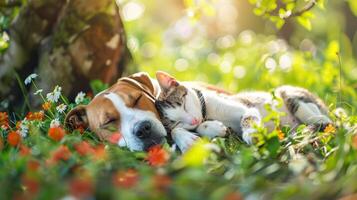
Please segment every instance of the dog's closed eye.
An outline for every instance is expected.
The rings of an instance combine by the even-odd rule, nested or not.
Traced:
[[[134,106],[138,103],[142,96],[143,95],[139,95],[135,100],[133,106]]]
[[[100,127],[102,129],[109,130],[107,131],[114,132],[118,130],[118,127],[116,123],[119,120],[116,118],[107,118],[104,122]]]
[[[117,119],[115,118],[108,118],[104,123],[103,125],[107,125],[117,121]]]

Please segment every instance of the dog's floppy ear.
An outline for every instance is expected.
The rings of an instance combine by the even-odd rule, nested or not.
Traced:
[[[167,73],[162,71],[157,71],[156,73],[156,77],[158,82],[160,86],[163,90],[167,90],[172,87],[178,86],[179,84],[177,80],[173,77]]]
[[[149,76],[146,72],[140,72],[138,73],[132,74],[132,75],[128,77],[137,81],[141,84],[142,84],[142,86],[149,90],[151,94],[154,94],[154,87],[152,82]]]
[[[65,119],[65,126],[66,126],[73,130],[73,129],[82,128],[87,128],[89,124],[88,123],[88,119],[86,111],[86,106],[82,105],[79,105],[71,110],[66,116]]]

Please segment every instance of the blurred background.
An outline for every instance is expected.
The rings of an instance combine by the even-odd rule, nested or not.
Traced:
[[[264,1],[231,0],[193,1],[159,0],[154,3],[147,1],[118,1],[122,9],[122,14],[128,36],[128,45],[141,71],[148,71],[152,76],[156,70],[165,70],[184,80],[198,80],[215,84],[232,91],[256,89],[269,90],[282,84],[291,84],[303,86],[316,92],[334,106],[339,103],[339,92],[342,92],[342,100],[345,107],[356,107],[357,67],[355,60],[357,53],[357,32],[356,1],[330,0],[318,3],[309,10],[307,23],[298,18],[287,19],[281,29],[277,28],[276,23],[268,17],[258,16],[259,12],[257,5]],[[289,1],[301,3],[294,6],[296,10],[303,9],[310,1]],[[340,54],[342,65],[342,87],[340,91],[339,78],[340,69],[338,53]],[[268,5],[276,2],[271,0]]]
[[[116,0],[115,5],[120,14],[125,34],[120,40],[122,46],[126,45],[131,55],[128,64],[121,63],[121,69],[116,71],[110,70],[103,76],[88,76],[80,88],[74,89],[75,93],[82,90],[91,90],[82,86],[95,79],[100,79],[105,82],[112,83],[117,77],[139,71],[146,71],[153,77],[156,70],[164,70],[174,75],[180,80],[198,80],[214,84],[234,92],[238,91],[255,89],[270,90],[275,87],[284,84],[291,84],[305,87],[320,95],[331,107],[342,106],[351,112],[356,105],[357,67],[355,60],[357,56],[357,2],[353,0],[197,0],[159,0],[155,1],[133,0]],[[11,9],[1,7],[0,27],[1,25],[0,51],[3,55],[3,60],[12,40],[11,33],[11,25],[26,4],[30,4],[37,1],[21,1]],[[49,79],[58,81],[50,84],[46,80],[44,85],[65,84],[67,79],[50,78],[46,75],[42,75]],[[19,77],[23,79],[31,72],[38,72],[35,67],[31,70],[19,72]],[[100,37],[96,35],[87,38],[86,44],[96,40]],[[87,1],[86,7],[98,8],[97,4]],[[81,48],[77,48],[72,57],[80,56]],[[2,107],[10,104],[2,99]],[[119,74],[109,79],[108,74]],[[112,60],[106,59],[105,63],[110,64]],[[103,68],[98,68],[97,73],[103,71]],[[82,67],[89,63],[81,62]],[[64,86],[64,91],[71,90]]]
[[[355,111],[357,104],[357,0],[85,0],[0,0],[0,199],[227,199],[338,199],[352,193],[355,195],[342,199],[356,199],[357,161],[357,117]],[[296,128],[296,134],[291,134],[290,127],[278,127],[272,133],[263,128],[257,133],[258,143],[254,145],[245,145],[231,133],[225,138],[216,138],[213,143],[199,142],[183,156],[169,150],[168,146],[145,153],[141,152],[130,152],[125,148],[116,148],[118,140],[107,142],[98,141],[93,133],[80,127],[73,131],[64,129],[64,119],[69,110],[80,104],[87,104],[95,94],[112,84],[120,77],[139,71],[147,71],[153,78],[156,70],[165,70],[181,80],[195,80],[207,82],[234,92],[253,89],[269,91],[282,84],[291,84],[304,87],[319,95],[336,115],[330,115],[337,127],[330,125],[321,132],[313,133],[306,131],[303,125]],[[161,162],[165,166],[151,166],[150,160]],[[278,113],[271,112],[268,118],[274,120]],[[119,140],[120,133],[114,131],[114,136]],[[344,107],[349,116],[344,111],[335,107]]]

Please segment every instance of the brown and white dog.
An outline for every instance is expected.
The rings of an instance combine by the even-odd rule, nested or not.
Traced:
[[[76,128],[81,127],[88,128],[97,134],[100,139],[104,140],[108,138],[112,132],[111,128],[115,126],[122,135],[122,139],[118,143],[119,146],[127,146],[131,151],[146,150],[152,146],[163,142],[167,134],[164,127],[160,121],[159,114],[155,106],[155,98],[160,91],[158,84],[154,81],[145,73],[137,73],[128,77],[119,79],[116,84],[95,96],[91,102],[87,105],[82,105],[78,106],[69,112],[64,122],[72,128]]]

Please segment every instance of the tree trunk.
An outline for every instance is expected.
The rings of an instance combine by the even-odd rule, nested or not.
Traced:
[[[45,2],[40,0],[31,0],[27,5],[23,6],[18,15],[12,23],[9,32],[11,38],[10,45],[6,52],[0,57],[0,99],[3,100],[6,98],[11,102],[15,101],[19,94],[19,88],[16,84],[15,71],[19,74],[27,74],[32,71],[35,64],[30,64],[36,62],[36,50],[38,47],[40,42],[45,36],[49,34],[53,25],[56,21],[59,14],[65,4],[65,0],[49,0]]]
[[[56,84],[62,87],[63,94],[72,97],[81,90],[85,91],[89,89],[89,81],[93,79],[99,79],[107,83],[113,83],[117,78],[121,76],[128,61],[132,59],[126,47],[126,39],[123,26],[115,0],[29,0],[26,6],[22,7],[20,13],[13,22],[10,28],[10,46],[7,51],[0,59],[0,98],[12,96],[12,100],[19,97],[19,93],[14,92],[14,88],[19,88],[16,84],[16,79],[14,71],[21,75],[22,80],[28,75],[33,72],[38,73],[37,86],[43,90],[45,94],[53,89]],[[35,106],[39,105],[38,97],[34,98],[33,93],[37,88],[31,88],[30,99],[31,104]]]

